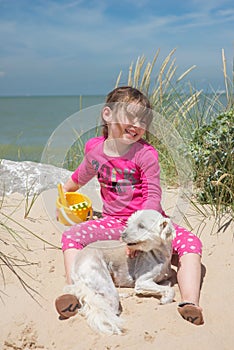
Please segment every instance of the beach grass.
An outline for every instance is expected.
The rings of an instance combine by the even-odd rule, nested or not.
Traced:
[[[21,221],[15,219],[14,214],[22,205],[26,205],[27,198],[23,198],[23,199],[11,206],[10,213],[9,210],[9,204],[7,205],[4,200],[5,196],[4,193],[1,198],[0,225],[1,236],[0,241],[0,286],[0,299],[3,298],[4,294],[5,276],[6,270],[10,271],[17,279],[26,292],[38,303],[37,296],[39,296],[37,291],[31,287],[30,281],[35,279],[34,274],[30,272],[30,267],[38,264],[38,262],[30,261],[27,257],[26,253],[32,251],[32,248],[29,246],[27,237],[32,237],[43,242],[46,246],[58,249],[60,248],[31,230]],[[23,218],[26,218],[25,214]]]
[[[35,277],[28,272],[28,267],[37,264],[32,261],[29,261],[25,254],[25,253],[29,248],[26,242],[22,238],[22,234],[16,229],[11,226],[6,219],[1,214],[0,223],[0,228],[3,234],[1,239],[0,260],[0,278],[1,282],[0,295],[1,300],[4,295],[4,287],[6,283],[5,279],[5,275],[7,270],[11,272],[17,279],[25,290],[34,300],[37,293],[37,291],[32,288],[29,279],[33,280]],[[12,238],[11,244],[9,238]],[[9,247],[11,248],[9,251]]]
[[[234,120],[233,116],[234,105],[233,81],[227,74],[225,53],[222,49],[222,59],[224,80],[225,84],[226,104],[222,104],[220,100],[220,93],[214,91],[209,95],[200,90],[198,92],[187,79],[190,72],[197,67],[193,66],[177,77],[177,69],[174,49],[166,57],[155,75],[154,73],[156,64],[159,57],[159,49],[156,53],[152,61],[147,63],[144,56],[140,57],[130,65],[126,83],[139,89],[149,97],[154,111],[159,113],[181,137],[183,141],[184,156],[191,161],[193,173],[193,180],[195,188],[194,194],[198,203],[209,205],[213,214],[218,217],[226,212],[233,213],[234,173],[233,155],[234,143]],[[165,177],[164,181],[170,185],[175,185],[179,179],[176,161],[171,156],[171,150],[159,139],[154,135],[150,135],[149,140],[159,152],[161,168]],[[122,73],[120,72],[116,82],[116,87],[121,83]]]

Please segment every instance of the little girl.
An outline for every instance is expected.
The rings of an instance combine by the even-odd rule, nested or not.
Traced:
[[[103,129],[103,136],[90,139],[85,146],[85,155],[83,161],[64,185],[64,192],[76,191],[96,175],[100,185],[103,205],[102,218],[88,221],[72,226],[62,234],[62,246],[67,283],[72,284],[70,275],[73,262],[78,251],[90,243],[100,240],[118,240],[126,225],[127,219],[136,211],[142,209],[154,209],[166,216],[161,206],[160,170],[157,151],[142,138],[153,118],[153,112],[148,98],[135,88],[127,86],[117,88],[109,93],[102,111]],[[203,324],[202,310],[199,304],[201,273],[201,254],[202,244],[198,237],[175,223],[176,237],[173,241],[173,251],[179,258],[177,277],[181,295],[181,302],[177,308],[184,319],[197,325]],[[79,302],[74,295],[64,294],[56,299],[56,308],[61,317],[68,318],[76,314],[79,307]],[[130,252],[126,252],[131,258]]]

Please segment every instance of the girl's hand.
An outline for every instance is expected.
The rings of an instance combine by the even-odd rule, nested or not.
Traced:
[[[76,192],[81,186],[76,183],[70,178],[69,178],[65,184],[63,186],[63,191],[64,193],[69,192]],[[59,210],[60,209],[56,208],[55,216],[57,221],[59,221]]]
[[[138,252],[137,250],[130,249],[127,245],[126,250],[126,254],[129,258],[133,258],[137,256]]]
[[[76,192],[81,186],[73,181],[70,177],[65,184],[63,186],[64,193],[69,192]]]

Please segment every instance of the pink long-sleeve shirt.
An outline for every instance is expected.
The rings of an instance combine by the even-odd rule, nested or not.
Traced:
[[[142,139],[132,145],[128,151],[124,156],[118,157],[107,156],[103,151],[105,137],[96,137],[89,140],[85,146],[85,155],[82,162],[72,175],[72,180],[82,186],[86,184],[92,178],[96,175],[100,184],[102,201],[103,201],[103,215],[115,217],[125,221],[134,212],[141,209],[154,209],[164,214],[161,204],[160,170],[158,160],[158,153],[154,148]]]

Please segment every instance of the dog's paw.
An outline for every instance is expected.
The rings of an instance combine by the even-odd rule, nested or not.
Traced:
[[[174,296],[175,296],[175,292],[173,288],[170,287],[166,288],[165,293],[164,291],[160,300],[160,304],[167,304],[173,302]]]
[[[137,289],[135,286],[134,291],[136,295],[141,294],[146,294],[146,291],[143,289],[138,287]]]

